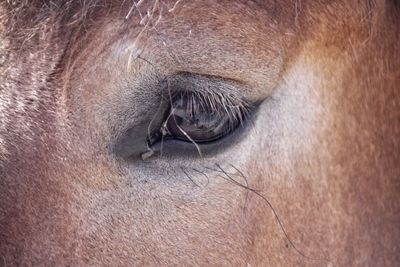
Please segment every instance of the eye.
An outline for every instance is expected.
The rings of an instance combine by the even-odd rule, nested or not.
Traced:
[[[179,92],[174,95],[169,97],[170,104],[162,124],[159,129],[150,136],[149,141],[150,145],[170,139],[175,139],[196,144],[209,143],[216,141],[225,137],[235,130],[242,122],[247,112],[247,106],[245,102],[233,96],[213,93],[196,93],[188,91],[184,92]]]
[[[182,158],[212,157],[230,149],[249,133],[253,126],[251,122],[257,115],[258,106],[263,100],[254,97],[250,88],[245,84],[235,81],[218,77],[188,73],[177,73],[151,83],[146,82],[143,86],[148,94],[143,98],[148,99],[148,103],[144,103],[136,108],[134,114],[127,116],[128,120],[126,124],[120,126],[115,133],[115,141],[110,145],[110,149],[115,156],[134,162],[138,159],[144,160],[160,156],[162,160]]]

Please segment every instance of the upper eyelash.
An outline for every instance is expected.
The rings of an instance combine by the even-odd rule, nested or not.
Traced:
[[[250,107],[249,103],[241,98],[238,98],[232,95],[224,95],[224,94],[207,91],[201,92],[192,92],[194,91],[182,91],[176,92],[174,96],[170,95],[169,100],[170,104],[168,107],[169,112],[162,121],[160,128],[156,128],[156,132],[160,133],[161,131],[162,135],[161,138],[164,139],[163,128],[168,120],[168,119],[171,114],[171,110],[174,109],[173,103],[172,99],[176,97],[177,94],[185,94],[192,93],[192,97],[196,97],[200,105],[202,105],[205,110],[210,109],[210,111],[219,114],[219,116],[229,116],[228,120],[232,129],[238,124],[242,125],[247,116],[248,116]],[[149,125],[148,130],[147,143],[148,151],[142,154],[142,159],[146,159],[154,154],[153,148],[152,137],[151,126],[153,119],[152,119]],[[198,151],[200,156],[202,156],[201,150],[197,143],[188,136],[188,138],[195,146]],[[158,112],[164,112],[160,107],[154,117],[156,117]]]
[[[173,100],[177,94],[186,94],[190,93],[200,101],[200,104],[210,109],[210,111],[215,112],[221,116],[229,116],[228,120],[232,129],[239,124],[243,126],[244,121],[249,117],[250,113],[254,106],[237,92],[227,92],[226,88],[220,88],[216,86],[192,86],[199,90],[193,90],[189,87],[181,87],[180,90],[172,90],[171,88],[169,79],[167,77],[161,82],[164,84],[160,99],[160,104],[158,110],[151,120],[148,126],[147,137],[147,145],[148,151],[142,154],[142,158],[147,158],[152,156],[154,152],[153,150],[152,135],[157,132],[161,132],[161,126],[163,125],[170,114],[161,114],[164,118],[158,128],[152,128],[153,124],[157,117],[160,117],[160,112],[165,113],[166,110],[172,111],[173,107]],[[196,142],[192,141],[198,150],[199,148]],[[168,108],[164,108],[166,103],[169,103]],[[212,79],[219,79],[214,77]]]
[[[220,115],[225,115],[229,116],[229,120],[233,122],[239,122],[242,124],[248,115],[251,108],[251,104],[244,99],[232,94],[219,93],[212,90],[196,91],[192,91],[188,90],[186,91],[181,91],[176,93],[180,94],[191,93],[196,97],[199,102],[199,104],[203,106],[203,108],[211,108],[210,111],[216,113]],[[173,103],[170,103],[172,109],[173,107]]]

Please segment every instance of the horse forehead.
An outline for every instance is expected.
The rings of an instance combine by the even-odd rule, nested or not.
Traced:
[[[102,46],[102,50],[121,56],[121,46],[129,46],[131,55],[138,56],[142,51],[138,46],[142,45],[146,53],[150,54],[165,66],[176,65],[174,70],[181,71],[185,68],[197,73],[215,75],[256,84],[261,87],[266,83],[271,88],[282,70],[283,61],[289,48],[297,38],[299,28],[300,18],[308,15],[299,6],[291,1],[230,1],[226,2],[204,1],[164,1],[157,6],[153,4],[158,2],[144,1],[142,6],[127,5],[125,9],[115,5],[110,13],[104,15],[100,10],[94,17],[94,27],[87,26],[90,36],[82,47],[88,51],[87,55],[95,57],[93,51]],[[311,4],[307,7],[314,10],[315,17],[325,17],[326,23],[330,22],[329,16],[325,16],[329,9],[324,8],[322,0]],[[305,39],[313,27],[302,27],[301,32]],[[109,44],[120,41],[126,43],[119,47],[113,47]],[[312,26],[311,22],[307,22],[304,26]],[[344,9],[338,8],[337,12],[343,12]],[[86,57],[82,57],[84,62],[88,62]],[[310,18],[313,23],[318,19]],[[96,67],[101,64],[91,64]],[[251,78],[247,73],[252,73]],[[338,7],[344,4],[338,3]]]
[[[267,10],[256,11],[249,5],[235,5],[223,8],[222,6],[204,2],[200,5],[189,2],[189,4],[182,3],[181,8],[176,7],[175,12],[153,15],[150,25],[139,25],[138,20],[140,16],[132,17],[128,23],[128,27],[122,26],[118,19],[100,28],[92,42],[86,46],[88,53],[96,60],[107,64],[107,61],[94,56],[93,50],[105,51],[112,57],[119,57],[124,56],[131,59],[140,56],[156,64],[158,68],[163,67],[173,71],[190,71],[195,73],[218,76],[257,84],[261,86],[267,84],[269,88],[277,78],[286,49],[292,38],[293,26],[269,16],[274,12]],[[108,38],[116,42],[102,42]],[[128,56],[124,55],[124,50],[128,52]],[[253,73],[251,80],[248,73]],[[104,46],[100,50],[99,46]]]

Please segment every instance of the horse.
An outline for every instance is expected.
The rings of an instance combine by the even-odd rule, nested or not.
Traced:
[[[0,4],[0,266],[365,266],[398,266],[400,262],[400,99],[400,3],[396,0],[330,1],[288,0],[217,1],[159,0],[120,1],[99,0],[81,1],[6,1]]]

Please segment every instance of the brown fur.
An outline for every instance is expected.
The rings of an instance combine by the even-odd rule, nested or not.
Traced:
[[[57,266],[71,265],[186,266],[398,266],[400,233],[400,107],[400,9],[398,1],[210,1],[144,1],[136,10],[130,1],[94,1],[1,1],[0,9],[0,265]],[[158,106],[159,80],[181,72],[220,77],[241,86],[229,87],[250,101],[263,101],[249,132],[235,144],[205,158],[153,158],[148,162],[118,158],[112,148],[129,128],[141,129],[141,123],[149,120]],[[270,202],[282,224],[281,228],[266,200]]]

